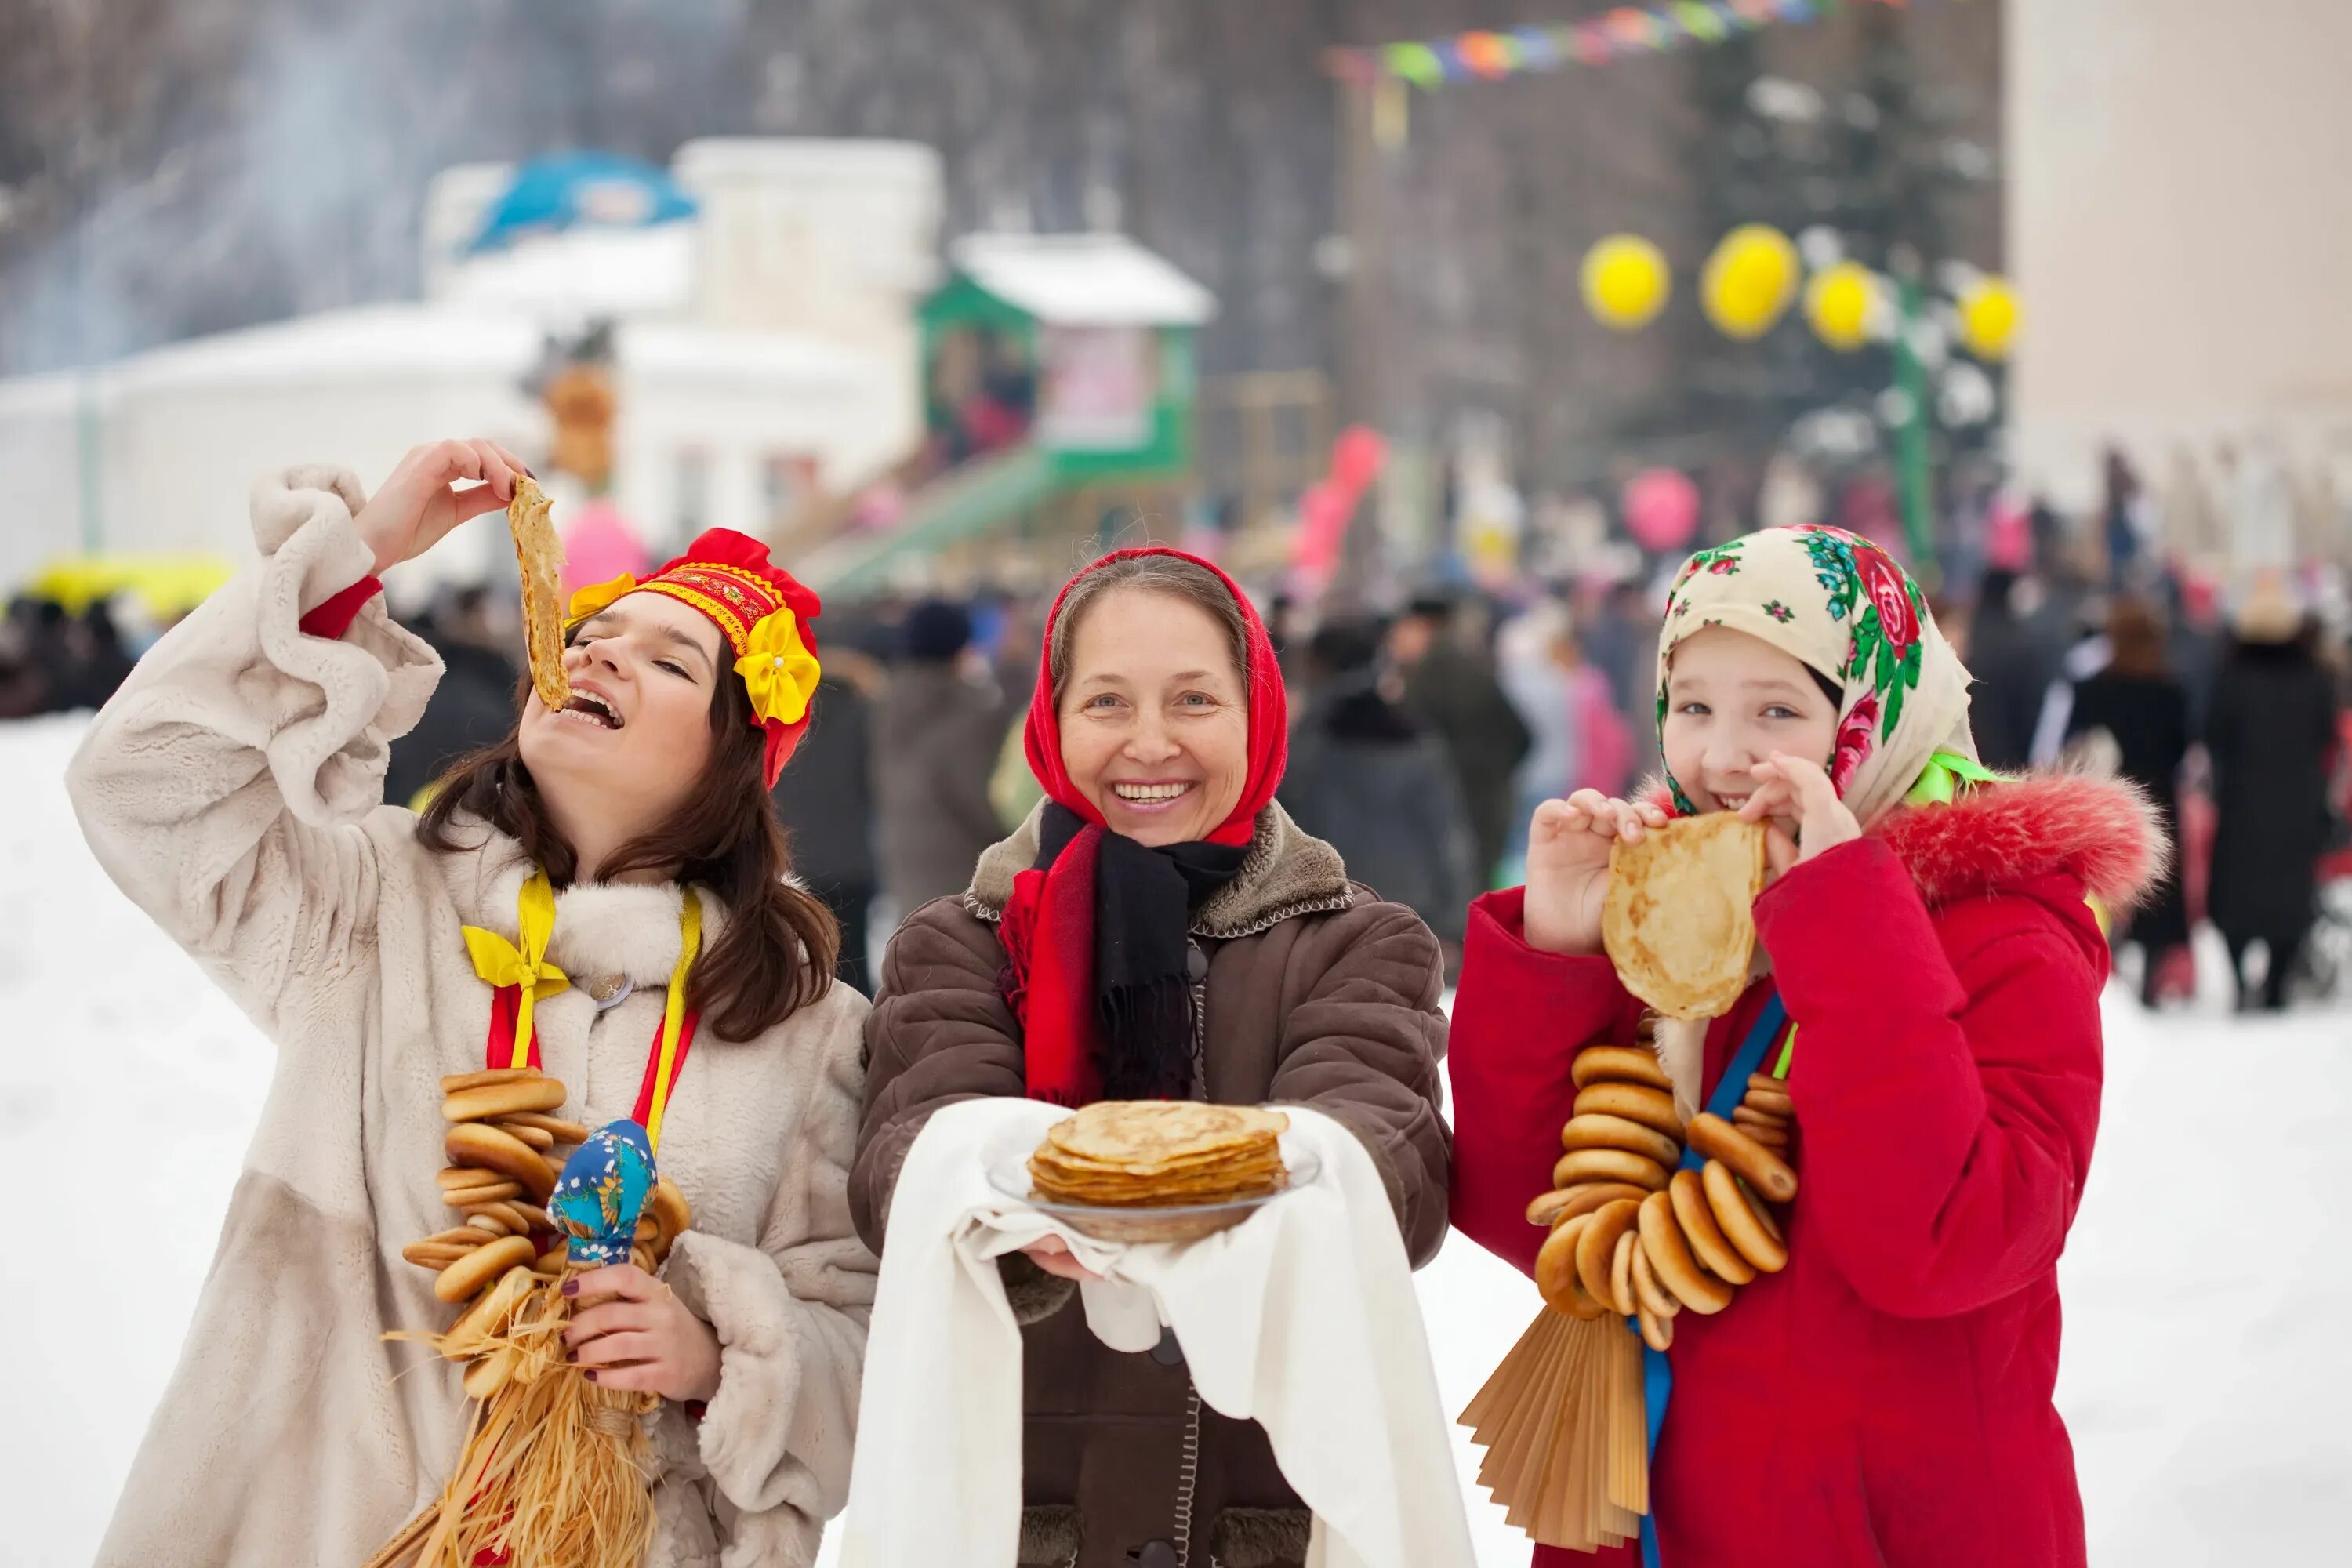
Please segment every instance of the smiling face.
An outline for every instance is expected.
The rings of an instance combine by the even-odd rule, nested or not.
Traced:
[[[1205,839],[1222,825],[1238,802],[1248,774],[1248,720],[1244,683],[1225,629],[1202,606],[1170,594],[1118,587],[1088,603],[1071,637],[1069,668],[1057,699],[1062,762],[1071,779],[1112,830],[1153,847]]]
[[[625,843],[668,820],[700,782],[714,748],[711,710],[718,680],[733,679],[731,657],[717,626],[697,611],[662,594],[635,593],[620,598],[572,632],[563,664],[574,695],[563,711],[549,712],[534,692],[527,700],[519,728],[520,754],[551,813],[574,845]]]
[[[1726,627],[1711,626],[1684,639],[1672,653],[1662,745],[1665,763],[1694,805],[1702,812],[1739,807],[1754,790],[1751,766],[1777,751],[1828,764],[1835,748],[1839,714],[1806,664],[1759,638]]]

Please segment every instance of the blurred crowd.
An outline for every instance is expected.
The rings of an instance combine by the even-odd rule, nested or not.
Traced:
[[[2113,923],[2131,982],[2151,1007],[2194,994],[2189,933],[2209,921],[2231,955],[2239,1006],[2277,1009],[2295,995],[2352,991],[2352,680],[2345,627],[2326,627],[2290,574],[2266,574],[2227,592],[2137,535],[2126,550],[2044,513],[1972,542],[1968,592],[1934,606],[1976,676],[1975,727],[1985,763],[1999,771],[2071,766],[2121,773],[2148,792],[2179,848],[2178,864],[2154,903]],[[1527,820],[1539,800],[1589,787],[1616,795],[1639,788],[1656,765],[1654,662],[1658,609],[1680,552],[1647,555],[1618,549],[1601,569],[1422,589],[1388,613],[1295,601],[1274,586],[1263,598],[1291,694],[1292,762],[1280,798],[1303,826],[1338,847],[1355,878],[1416,909],[1453,949],[1473,895],[1517,880]],[[857,934],[962,889],[971,863],[1035,803],[1019,741],[1034,674],[1041,603],[929,603],[835,610],[817,725],[778,794],[803,868]],[[855,939],[844,964],[856,984],[875,984]]]
[[[5,624],[0,624],[0,720],[101,707],[129,673],[135,659],[112,603],[101,600],[74,612],[53,600],[22,594],[11,601]]]
[[[2116,464],[2098,513],[2072,521],[1958,483],[1937,540],[1937,617],[1977,679],[1972,720],[1984,763],[1999,771],[2071,764],[2122,773],[2154,799],[2180,853],[2158,899],[2114,924],[2128,977],[2151,1007],[2194,993],[2190,932],[2209,921],[2231,953],[2240,1006],[2281,1008],[2295,995],[2352,991],[2352,752],[2347,627],[2326,625],[2307,574],[2274,570],[2222,584],[2166,544],[2126,465]],[[1580,540],[1525,549],[1507,572],[1454,569],[1380,607],[1362,591],[1303,601],[1279,581],[1257,584],[1290,692],[1292,760],[1280,798],[1302,826],[1339,848],[1354,878],[1420,912],[1454,953],[1472,897],[1517,880],[1528,818],[1539,800],[1588,788],[1616,795],[1638,789],[1656,766],[1654,655],[1658,609],[1684,548],[1643,548],[1619,518],[1601,516]],[[979,854],[1016,826],[1039,799],[1021,747],[1045,603],[1026,596],[835,603],[819,624],[825,667],[812,728],[776,793],[800,874],[842,918],[844,976],[873,991],[875,937],[929,900],[961,893]],[[393,744],[386,798],[414,804],[451,761],[503,735],[520,691],[516,608],[499,589],[449,588],[404,617],[442,657],[447,671],[417,729]],[[0,630],[0,718],[96,707],[110,696],[156,629],[101,601],[79,611],[20,595]],[[1895,515],[1866,484],[1810,503],[1905,553]],[[1748,508],[1710,519],[1698,542],[1790,518],[1789,496],[1768,481]]]

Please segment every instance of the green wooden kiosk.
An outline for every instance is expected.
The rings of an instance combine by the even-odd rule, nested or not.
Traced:
[[[844,534],[804,558],[803,573],[820,590],[855,593],[881,587],[901,557],[949,547],[1087,489],[1181,481],[1192,472],[1194,449],[1195,332],[1214,312],[1213,296],[1163,258],[1118,234],[1024,236],[983,234],[966,237],[949,247],[949,276],[918,310],[929,477],[910,494],[899,517],[886,529]]]

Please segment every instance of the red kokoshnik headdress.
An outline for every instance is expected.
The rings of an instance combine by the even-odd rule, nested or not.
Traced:
[[[765,730],[764,779],[771,790],[807,726],[810,700],[822,673],[812,623],[822,612],[819,595],[770,561],[768,546],[731,529],[710,529],[697,537],[686,552],[641,582],[629,574],[578,590],[572,597],[566,626],[591,616],[628,593],[661,593],[700,612],[718,626],[735,657],[734,671],[745,683],[754,726]]]

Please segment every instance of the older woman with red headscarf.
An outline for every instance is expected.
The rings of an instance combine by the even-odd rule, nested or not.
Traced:
[[[1118,551],[1079,574],[1054,605],[1026,732],[1027,757],[1047,797],[1015,835],[982,856],[968,892],[917,910],[891,942],[870,1026],[866,1110],[850,1190],[856,1228],[878,1250],[900,1164],[931,1111],[975,1095],[1026,1096],[1074,1106],[1102,1099],[1192,1098],[1225,1103],[1308,1103],[1358,1132],[1381,1172],[1412,1262],[1433,1256],[1445,1228],[1449,1138],[1438,1109],[1437,1067],[1445,1037],[1439,944],[1416,914],[1350,882],[1338,854],[1299,830],[1274,798],[1286,756],[1285,692],[1268,637],[1245,596],[1216,568],[1171,550]],[[1101,1344],[1069,1304],[1082,1269],[1053,1241],[1006,1261],[1008,1297],[1024,1329],[1024,1514],[1019,1563],[1108,1568],[1213,1561],[1275,1567],[1305,1562],[1309,1521],[1258,1426],[1204,1409],[1171,1337],[1150,1354],[1121,1354]]]

